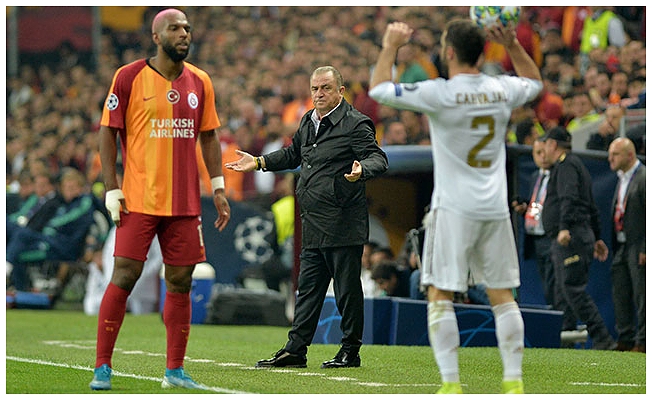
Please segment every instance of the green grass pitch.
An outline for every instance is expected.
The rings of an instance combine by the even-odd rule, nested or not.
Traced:
[[[256,360],[270,356],[286,342],[288,327],[192,325],[185,369],[195,380],[208,386],[217,393],[290,394],[427,394],[436,392],[441,382],[431,349],[426,346],[392,346],[364,345],[361,350],[362,368],[323,370],[319,366],[338,351],[337,345],[311,345],[308,354],[308,367],[304,369],[253,369]],[[46,310],[6,310],[6,394],[85,394],[93,392],[89,389],[95,355],[96,318],[77,311]],[[646,394],[646,354],[566,349],[525,349],[523,367],[526,393],[547,394]],[[164,390],[160,385],[165,366],[165,330],[159,314],[136,316],[127,314],[117,342],[113,360],[113,394],[186,393],[180,389]],[[492,347],[482,348],[461,348],[459,352],[461,378],[465,393],[499,393],[502,370],[498,349]]]

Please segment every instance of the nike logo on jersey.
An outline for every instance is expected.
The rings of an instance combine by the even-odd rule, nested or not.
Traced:
[[[143,101],[147,101],[152,99],[156,97],[157,96],[151,96],[149,97],[143,97]]]

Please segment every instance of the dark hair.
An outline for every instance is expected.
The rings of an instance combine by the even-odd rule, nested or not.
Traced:
[[[394,258],[394,254],[392,249],[389,247],[384,247],[386,246],[380,247],[380,246],[373,249],[371,254],[379,253],[383,253],[389,258]]]
[[[516,125],[515,133],[517,140],[518,144],[524,144],[524,139],[531,135],[534,124],[533,120],[528,118],[520,122]]]
[[[374,281],[375,280],[381,279],[388,280],[393,276],[398,276],[398,264],[394,261],[386,260],[379,263],[373,267],[371,277]]]
[[[585,96],[589,98],[590,100],[590,95],[588,91],[586,90],[581,89],[573,92],[572,97],[576,97]]]
[[[449,21],[446,27],[446,34],[445,43],[450,46],[455,50],[458,59],[460,63],[472,66],[476,65],[480,57],[483,53],[485,44],[485,36],[484,31],[471,20],[461,19]]]

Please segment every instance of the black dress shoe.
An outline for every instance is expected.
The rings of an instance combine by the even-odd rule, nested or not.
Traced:
[[[358,353],[343,351],[340,350],[334,358],[321,364],[321,368],[339,368],[360,367],[361,363],[360,357]]]
[[[307,359],[304,355],[300,355],[287,352],[285,349],[281,349],[271,358],[258,361],[255,366],[257,368],[288,367],[289,368],[307,368]]]
[[[616,351],[620,351],[624,352],[627,351],[631,351],[634,346],[634,344],[630,342],[617,342],[617,344]]]
[[[637,344],[630,350],[633,352],[647,353],[646,352],[645,344]]]
[[[617,350],[617,343],[611,339],[606,339],[608,340],[599,341],[595,341],[593,344],[592,349],[597,350],[606,350],[613,351]]]

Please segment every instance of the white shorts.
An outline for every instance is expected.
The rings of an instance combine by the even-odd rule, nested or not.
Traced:
[[[512,227],[509,219],[484,221],[472,220],[448,210],[440,209],[425,219],[425,232],[421,280],[421,287],[433,286],[442,290],[458,292],[466,291],[469,285],[484,284],[491,289],[510,289],[520,286],[520,276],[518,259]]]

